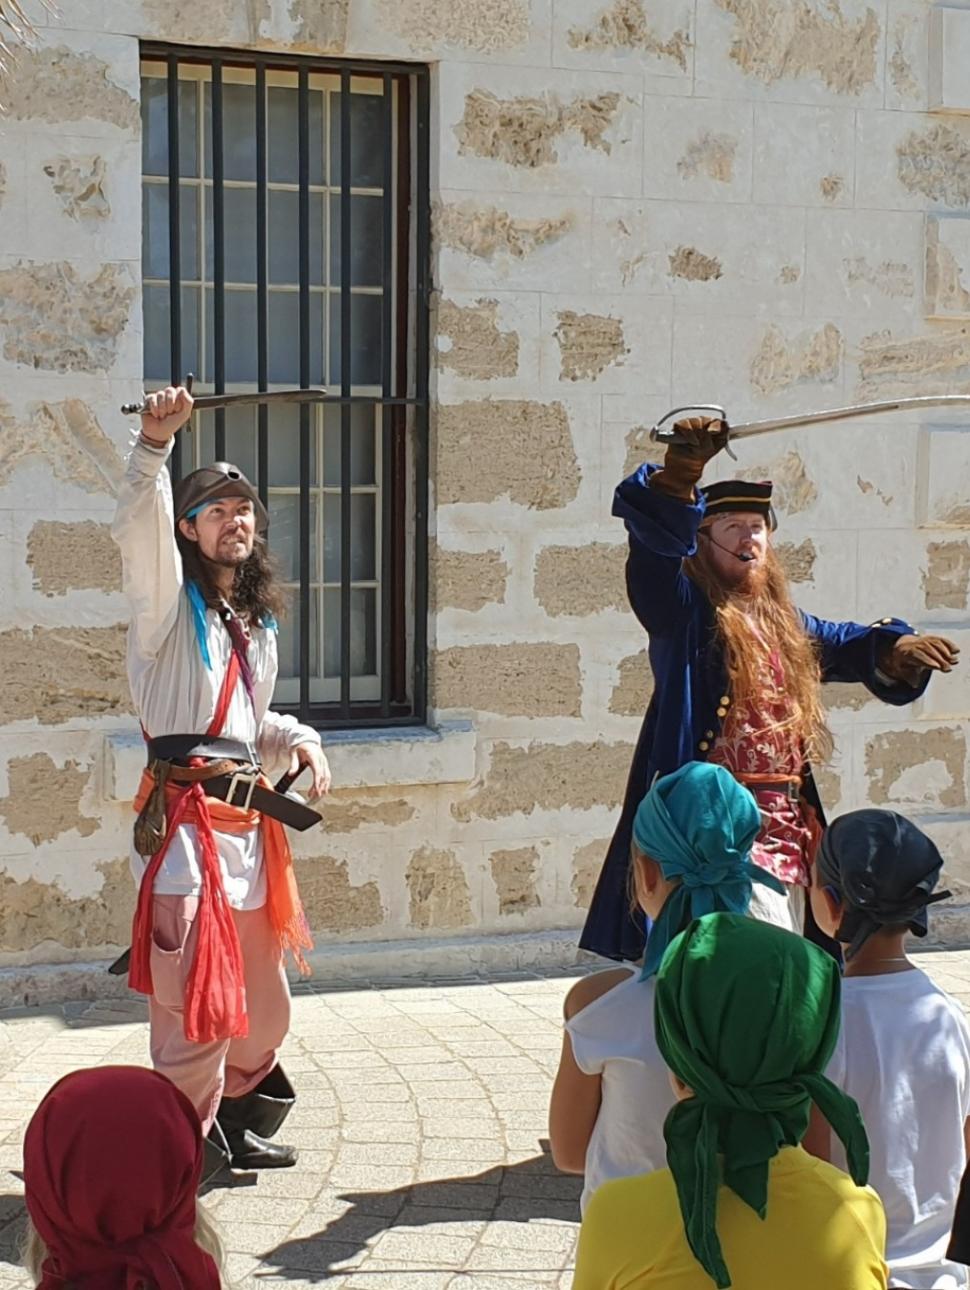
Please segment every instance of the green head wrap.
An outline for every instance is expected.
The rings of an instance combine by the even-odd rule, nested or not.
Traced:
[[[654,975],[670,941],[693,919],[719,910],[745,914],[749,907],[753,882],[759,882],[784,895],[786,888],[775,877],[751,862],[750,851],[761,827],[761,816],[753,795],[724,768],[712,763],[690,762],[656,781],[640,804],[633,821],[633,839],[638,849],[659,865],[666,879],[680,879],[650,930],[640,979]]]
[[[671,1071],[695,1094],[672,1108],[664,1125],[668,1163],[675,1182],[688,1242],[697,1259],[721,1289],[731,1285],[716,1230],[718,1188],[723,1182],[763,1219],[766,1211],[769,1163],[783,1145],[797,1146],[806,1132],[813,1100],[845,1146],[850,1172],[857,1185],[867,1182],[869,1164],[868,1142],[857,1104],[822,1074],[836,1043],[840,1020],[840,975],[836,962],[809,942],[788,931],[735,914],[717,913],[695,921],[670,944],[656,980],[655,1023],[658,1046]]]

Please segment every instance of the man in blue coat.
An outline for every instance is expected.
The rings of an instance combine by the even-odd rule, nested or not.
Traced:
[[[820,619],[793,608],[785,576],[768,540],[774,524],[770,484],[731,480],[697,489],[706,463],[726,445],[727,433],[722,421],[693,417],[677,424],[684,442],[668,447],[662,467],[644,465],[616,488],[613,513],[624,520],[629,536],[627,587],[631,606],[649,637],[649,654],[655,685],[635,753],[620,818],[593,898],[579,946],[610,958],[636,961],[643,953],[645,930],[631,909],[627,880],[633,814],[654,779],[692,760],[712,760],[726,767],[755,794],[765,822],[751,858],[783,880],[788,896],[764,896],[757,915],[821,939],[804,896],[814,849],[825,820],[810,765],[832,751],[819,689],[822,682],[860,682],[885,703],[904,706],[922,695],[932,670],[949,672],[957,663],[958,648],[942,637],[920,636],[903,620],[889,616],[869,626]]]

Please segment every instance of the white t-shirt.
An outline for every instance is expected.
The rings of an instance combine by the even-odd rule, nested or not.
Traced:
[[[655,1040],[654,1019],[655,978],[639,981],[639,969],[634,969],[628,979],[613,987],[566,1022],[576,1062],[583,1074],[602,1076],[602,1102],[587,1150],[584,1187],[580,1204],[583,1212],[594,1191],[604,1182],[666,1167],[666,1149],[663,1133],[664,1120],[675,1101],[667,1067]]]
[[[871,1161],[869,1182],[883,1200],[887,1221],[887,1261],[891,1270],[889,1285],[917,1290],[954,1290],[967,1286],[967,1268],[945,1259],[960,1180],[966,1164],[964,1122],[970,1114],[970,1031],[959,1004],[935,985],[923,971],[916,969],[905,972],[844,978],[842,989],[842,1022],[839,1040],[826,1074],[859,1104],[870,1141]],[[832,1163],[845,1169],[845,1156],[840,1141],[832,1134]]]

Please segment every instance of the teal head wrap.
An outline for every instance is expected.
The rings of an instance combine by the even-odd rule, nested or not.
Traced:
[[[641,978],[655,974],[669,942],[695,918],[718,911],[746,914],[755,880],[782,894],[786,889],[776,878],[751,862],[749,853],[762,824],[755,797],[721,766],[704,762],[690,762],[655,782],[637,810],[633,824],[633,839],[638,849],[659,865],[665,878],[681,880],[667,900],[648,937]]]

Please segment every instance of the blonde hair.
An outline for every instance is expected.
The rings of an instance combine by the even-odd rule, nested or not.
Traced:
[[[219,1271],[221,1284],[225,1261],[225,1254],[221,1239],[213,1222],[201,1206],[197,1205],[194,1238],[197,1245],[212,1257]],[[48,1255],[48,1250],[28,1215],[21,1255],[23,1264],[36,1287],[41,1282],[43,1265]],[[154,1290],[154,1287],[146,1282],[144,1290]],[[70,1290],[69,1282],[64,1290]]]
[[[730,691],[735,704],[756,697],[761,690],[765,650],[758,633],[778,652],[784,673],[786,693],[792,704],[792,718],[788,724],[802,747],[807,761],[824,762],[832,753],[833,739],[826,722],[821,696],[821,671],[817,645],[806,633],[790,597],[787,580],[777,556],[770,545],[766,548],[763,589],[749,600],[724,587],[717,576],[707,543],[700,543],[695,554],[684,562],[685,572],[706,595],[714,608],[718,638],[723,646]],[[752,630],[752,619],[758,632]]]

